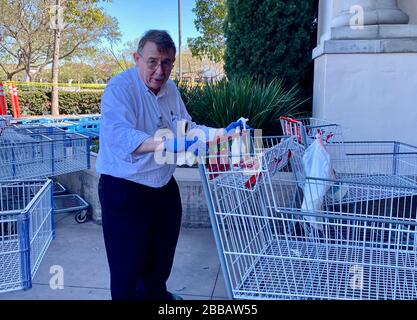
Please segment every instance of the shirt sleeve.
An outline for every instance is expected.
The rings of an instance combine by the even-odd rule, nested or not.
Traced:
[[[106,143],[111,150],[118,156],[124,159],[129,158],[136,149],[146,140],[152,136],[144,132],[136,129],[137,121],[137,115],[138,111],[133,96],[133,94],[128,85],[124,86],[118,85],[111,85],[106,88],[102,97],[101,106],[101,114],[100,143]]]

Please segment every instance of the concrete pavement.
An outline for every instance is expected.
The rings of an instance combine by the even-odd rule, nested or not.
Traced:
[[[35,276],[32,289],[25,291],[17,291],[5,293],[0,293],[0,300],[105,300],[110,299],[109,281],[109,274],[101,226],[91,222],[79,224],[74,221],[74,213],[56,215],[56,236],[48,250]],[[225,286],[221,271],[213,235],[211,229],[201,229],[182,228],[178,244],[172,272],[167,284],[168,290],[181,296],[186,300],[198,300],[227,299]],[[64,289],[52,289],[50,283],[56,274],[57,270],[63,270]],[[57,282],[52,281],[52,287],[56,286]]]

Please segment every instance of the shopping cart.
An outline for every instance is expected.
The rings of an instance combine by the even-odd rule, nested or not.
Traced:
[[[54,213],[57,214],[66,213],[70,213],[75,212],[75,219],[77,223],[83,223],[87,221],[88,217],[87,211],[89,207],[89,205],[83,198],[76,194],[62,194],[53,196],[54,209]]]
[[[56,195],[60,195],[66,193],[67,189],[60,183],[55,181],[53,183],[53,193],[54,197]]]
[[[54,181],[53,184],[53,198],[54,214],[69,213],[75,213],[74,219],[78,223],[85,223],[88,219],[88,211],[89,205],[82,197],[77,194],[66,194],[67,190],[60,182]]]
[[[280,119],[281,128],[284,135],[293,136],[297,139],[298,143],[308,147],[314,140],[317,134],[321,134],[323,138],[326,142],[343,142],[343,138],[342,129],[340,125],[323,120],[315,118],[299,118],[295,119],[290,117],[286,117],[282,116]]]
[[[23,124],[17,127],[7,122],[0,135],[0,178],[4,182],[0,182],[0,292],[22,289],[27,289],[31,287],[32,279],[54,236],[53,214],[54,210],[53,195],[54,188],[51,180],[46,178],[89,168],[89,149],[88,138],[77,134],[72,134],[54,127],[50,127],[42,125]]]
[[[21,128],[11,127],[5,128],[0,138],[0,175],[3,180],[24,179],[28,179],[54,176],[89,168],[89,141],[87,137],[77,134],[64,131],[57,128],[38,126],[26,126]]]
[[[12,116],[10,115],[0,115],[0,128],[4,128],[11,125]]]
[[[384,141],[352,141],[350,142],[340,142],[325,144],[325,148],[330,156],[334,174],[334,179],[354,184],[385,186],[392,187],[414,188],[417,184],[417,147],[400,142]],[[348,203],[360,201],[362,199],[366,200],[384,198],[382,194],[378,193],[374,194],[356,194],[335,188],[330,190],[337,190],[337,195],[340,201]],[[303,152],[296,152],[291,159],[291,165],[297,179],[302,185],[305,178],[303,162]],[[303,148],[300,144],[299,151]]]
[[[32,283],[32,279],[36,272],[54,236],[54,227],[52,213],[52,180],[32,181],[14,181],[0,182],[0,292],[11,291],[21,289],[29,289]]]
[[[301,150],[296,140],[281,139],[278,144],[260,152],[246,155],[246,161],[239,165],[233,165],[228,154],[209,156],[199,166],[219,255],[229,297],[239,299],[416,299],[417,255],[416,225],[417,207],[417,184],[404,186],[342,180],[332,180],[296,176],[291,161]],[[329,187],[319,209],[302,208],[306,187],[311,190],[322,188],[323,184]],[[333,190],[342,190],[345,195],[363,195],[349,201],[341,201],[341,195]]]

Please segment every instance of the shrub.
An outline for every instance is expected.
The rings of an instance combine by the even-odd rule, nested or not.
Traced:
[[[18,93],[20,110],[21,114],[30,116],[35,115],[43,115],[49,113],[50,95],[43,91],[33,91],[29,92],[23,91]],[[12,114],[10,99],[7,93],[6,97],[8,109],[10,114]]]
[[[311,53],[316,44],[316,24],[314,23],[318,8],[318,0],[259,0],[255,1],[227,0],[228,15],[224,24],[226,40],[225,61],[225,71],[229,78],[237,76],[249,76],[269,81],[277,77],[284,80],[285,87],[290,88],[296,83],[300,84],[300,97],[308,97],[312,95],[313,79],[313,64]],[[310,111],[311,105],[305,105],[304,110]]]
[[[305,102],[297,98],[298,92],[298,88],[295,86],[288,90],[284,89],[282,81],[275,79],[268,83],[266,81],[254,80],[247,77],[245,78],[233,78],[228,81],[226,80],[212,84],[208,83],[202,88],[192,88],[188,94],[190,98],[187,108],[195,122],[209,126],[218,128],[227,126],[231,122],[236,120],[241,117],[249,118],[248,124],[252,127],[258,129],[263,129],[266,134],[275,134],[280,133],[279,116],[294,114],[299,106]]]
[[[100,106],[102,91],[83,92],[71,92],[59,91],[59,108],[60,114],[93,114],[100,113]],[[51,113],[51,92],[46,90],[26,91],[23,90],[18,92],[19,98],[19,103],[22,116],[23,115],[33,116],[38,115],[47,115]],[[9,112],[12,114],[11,106],[9,97],[7,94],[6,96]]]
[[[94,114],[100,112],[100,104],[102,92],[59,92],[59,109],[61,114]]]

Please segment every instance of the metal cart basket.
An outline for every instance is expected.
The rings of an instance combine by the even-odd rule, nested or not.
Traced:
[[[0,182],[0,292],[22,289],[27,289],[31,287],[32,279],[54,236],[53,211],[53,192],[65,191],[58,184],[55,189],[52,181],[46,178],[89,168],[89,139],[81,135],[67,132],[58,128],[40,125],[36,126],[23,124],[17,128],[8,121],[3,121],[4,126],[0,129],[0,179],[4,182]]]
[[[335,179],[354,184],[388,186],[394,187],[413,188],[417,186],[417,147],[398,142],[384,141],[351,141],[353,142],[330,143],[325,145],[325,148],[330,155]],[[291,159],[291,166],[298,183],[303,184],[305,177],[302,160],[303,152],[296,152]],[[341,202],[354,202],[363,199],[376,199],[384,196],[381,194],[355,194],[347,192],[349,190],[338,190]],[[298,146],[298,150],[302,150],[303,146]]]
[[[343,138],[342,129],[340,125],[327,121],[311,117],[299,118],[293,119],[295,118],[285,117],[280,117],[280,122],[283,134],[288,136],[292,136],[296,138],[299,143],[305,146],[309,146],[315,138],[317,134],[321,134],[326,142],[343,142]]]
[[[60,183],[55,181],[53,183],[53,196],[58,195],[66,193],[67,189]]]
[[[228,154],[208,156],[200,169],[219,255],[229,297],[241,299],[417,299],[417,240],[416,236],[417,214],[417,182],[401,185],[388,183],[351,181],[347,179],[331,180],[297,176],[290,160],[302,151],[295,140],[282,139],[276,144],[272,143],[268,149],[245,155],[239,164],[232,164]],[[313,209],[303,206],[306,188],[312,190],[322,188],[324,184],[327,188],[327,194],[322,198],[320,208]],[[408,177],[409,173],[400,159],[397,168],[402,177]],[[340,201],[345,194],[363,196],[351,198],[347,201]],[[391,155],[391,160],[395,157],[401,158],[401,154]],[[406,160],[414,156],[409,154],[404,156]]]
[[[0,137],[0,175],[3,180],[24,179],[28,179],[54,176],[89,168],[89,142],[88,138],[78,134],[65,132],[56,128],[40,127],[35,127],[19,128],[9,127],[4,129]]]
[[[36,272],[42,259],[54,236],[54,227],[52,215],[52,180],[39,180],[37,181],[14,181],[0,182],[0,292],[31,288],[32,282],[32,278]]]
[[[89,205],[83,198],[76,194],[65,194],[63,195],[56,195],[53,197],[54,203],[54,213],[59,214],[61,213],[76,212],[75,219],[78,223],[82,223],[86,222],[88,217],[87,212]]]

